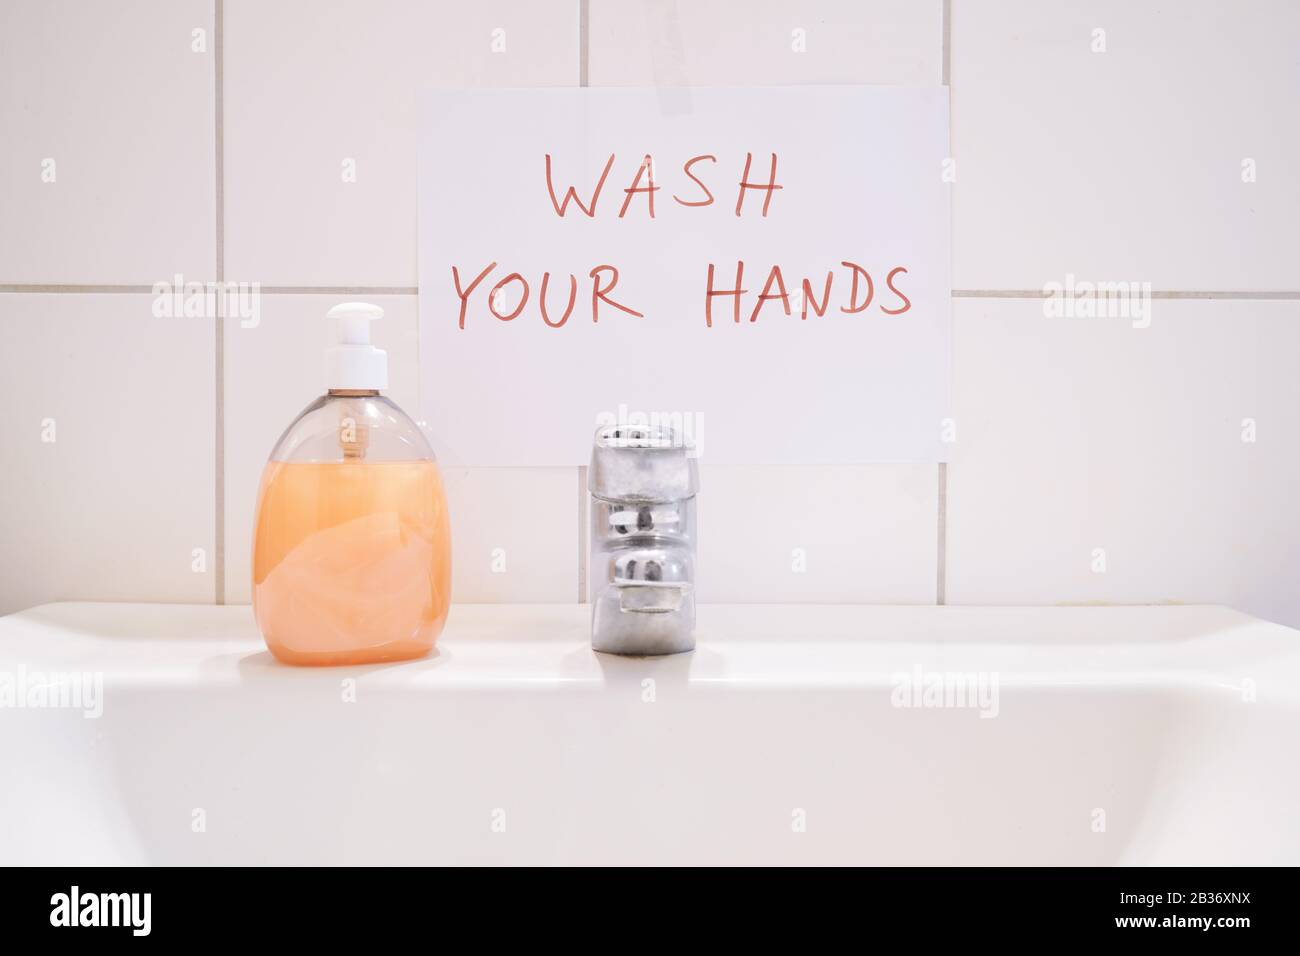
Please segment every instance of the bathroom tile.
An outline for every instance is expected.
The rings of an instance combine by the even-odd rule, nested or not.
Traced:
[[[937,464],[892,464],[861,466],[702,466],[699,506],[700,538],[698,568],[699,592],[701,601],[749,603],[872,603],[933,604],[936,598],[937,552]]]
[[[724,0],[693,2],[626,3],[621,0],[590,0],[589,83],[594,86],[658,85],[662,86],[827,84],[844,83],[931,85],[941,81],[941,0],[762,0],[740,4]],[[797,116],[775,120],[798,123]]]
[[[247,0],[227,0],[225,7],[225,132],[226,272],[232,278],[274,285],[414,287],[417,283],[417,122],[420,91],[433,86],[576,86],[578,78],[577,0],[551,0],[450,4],[395,0],[326,4],[303,0],[269,4]],[[446,149],[479,149],[485,144],[458,141],[454,131],[447,131]]]
[[[1038,289],[1069,274],[1091,281],[1148,281],[1157,290],[1296,290],[1296,223],[1300,218],[1300,125],[1282,120],[1295,114],[1300,6],[1288,0],[1250,0],[1229,4],[1208,0],[1153,4],[1105,0],[1085,5],[1064,0],[954,0],[951,38],[953,147],[956,160],[954,204],[954,287],[961,289]],[[1243,182],[1243,163],[1254,161],[1255,182]]]
[[[8,0],[0,6],[0,127],[5,145],[0,151],[0,284],[110,284],[149,285],[181,273],[191,280],[212,278],[215,266],[215,210],[213,14],[210,0],[137,0],[125,3],[61,2]]]
[[[252,531],[259,482],[265,461],[282,432],[306,406],[324,391],[323,350],[332,340],[332,324],[324,317],[329,308],[350,296],[263,294],[256,326],[229,319],[225,324],[225,598],[230,604],[250,601]],[[577,469],[456,469],[444,471],[453,531],[453,600],[460,602],[574,601],[577,593]],[[412,416],[418,415],[417,301],[414,296],[366,296],[386,309],[385,317],[374,325],[374,341],[389,353],[390,397]]]
[[[214,334],[211,319],[154,317],[151,296],[142,294],[0,294],[0,398],[8,424],[0,490],[0,614],[51,601],[82,600],[211,603],[214,596]]]
[[[453,600],[463,603],[576,603],[578,599],[578,560],[581,538],[578,468],[551,467],[543,468],[449,468],[444,471],[452,524],[453,550]]]
[[[1131,319],[1045,318],[1041,300],[959,300],[955,305],[955,395],[957,436],[948,484],[948,603],[955,604],[1149,603],[1221,603],[1296,627],[1300,621],[1300,503],[1293,492],[1300,484],[1300,380],[1295,373],[1295,356],[1300,353],[1300,303],[1292,301],[1155,300],[1149,328],[1134,328]]]

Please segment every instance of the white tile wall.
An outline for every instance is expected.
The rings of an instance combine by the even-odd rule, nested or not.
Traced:
[[[211,602],[214,576],[214,332],[211,320],[153,317],[149,294],[23,294],[0,294],[0,402],[7,424],[0,478],[0,614],[58,599]]]
[[[1041,300],[960,300],[955,311],[955,395],[958,438],[949,472],[948,597],[951,603],[997,604],[1221,602],[1270,618],[1300,623],[1300,497],[1300,379],[1294,370],[1300,350],[1300,302],[1214,301],[1156,301],[1150,328],[1136,328],[1125,319],[1045,318]],[[1243,441],[1245,419],[1255,421],[1255,442]],[[1105,573],[1093,571],[1096,548],[1104,549]]]
[[[1286,0],[1183,0],[1177,3],[1134,3],[1123,0],[954,0],[952,14],[952,139],[957,165],[954,199],[954,289],[1037,289],[1070,273],[1091,280],[1141,280],[1165,290],[1296,290],[1300,186],[1294,167],[1300,152],[1300,124],[1294,123],[1300,79],[1300,5]],[[1255,160],[1256,182],[1242,182],[1244,159]],[[1105,53],[1092,50],[1103,39]]]
[[[645,3],[622,0],[590,0],[589,83],[594,86],[657,85],[763,85],[855,83],[935,86],[941,80],[941,0],[748,0],[740,5],[732,0],[651,0]]]
[[[1152,328],[1044,318],[1038,300],[958,297],[955,351],[958,440],[944,498],[936,465],[703,469],[701,587],[706,600],[931,602],[944,579],[949,603],[1221,601],[1300,626],[1300,509],[1295,498],[1299,401],[1287,367],[1300,335],[1296,222],[1300,220],[1300,134],[1295,126],[1300,8],[1284,0],[1150,4],[951,0],[949,71],[953,81],[954,287],[974,291],[1036,290],[1071,273],[1082,279],[1150,281],[1158,291],[1261,291],[1266,301],[1158,299]],[[113,4],[10,0],[0,13],[0,294],[0,397],[20,425],[0,474],[0,611],[55,598],[214,600],[217,521],[223,527],[225,599],[247,599],[251,515],[259,471],[278,433],[317,390],[324,309],[343,298],[377,298],[390,312],[378,332],[392,354],[395,400],[415,409],[415,320],[416,286],[415,143],[417,90],[423,85],[575,85],[584,71],[579,0],[459,3],[224,0],[218,26],[214,0],[144,0]],[[755,3],[589,0],[584,72],[590,84],[938,83],[945,72],[942,0],[764,0]],[[471,469],[446,474],[453,515],[456,601],[572,601],[578,597],[582,540],[578,469]],[[38,294],[35,284],[135,286],[212,276],[221,251],[227,278],[265,285],[260,329],[225,323],[222,492],[216,488],[216,341],[211,320],[153,320],[147,294]],[[223,116],[222,194],[217,198],[216,104]],[[190,571],[192,548],[210,549],[207,571]],[[39,442],[41,420],[56,419],[57,443]],[[1241,418],[1256,419],[1258,441],[1241,443]],[[1094,547],[1106,548],[1106,574],[1090,571]],[[42,159],[56,159],[56,182],[41,182]],[[216,84],[216,32],[222,36],[222,86]],[[1244,158],[1255,160],[1256,182],[1241,181]],[[343,160],[356,160],[356,182],[343,182]],[[217,250],[217,205],[224,209],[224,244]],[[1105,30],[1106,53],[1092,53],[1096,29]]]
[[[578,568],[581,543],[577,468],[454,468],[444,470],[453,535],[453,600],[496,603],[571,603],[578,599]]]
[[[210,0],[140,1],[115,3],[4,0],[0,14],[0,284],[152,284],[179,272],[192,280],[213,276],[215,240],[213,9]]]
[[[702,466],[699,507],[700,535],[698,570],[700,600],[716,602],[935,603],[936,587],[937,515],[937,467],[931,464],[848,467],[796,467]]]
[[[324,4],[311,0],[225,0],[225,131],[226,276],[280,286],[416,286],[416,160],[419,90],[439,86],[572,86],[578,81],[578,6],[574,0],[536,0],[525,2],[422,3],[409,0],[364,0]],[[459,142],[449,130],[446,149],[476,149],[483,144]],[[355,162],[355,181],[344,181],[344,162]]]

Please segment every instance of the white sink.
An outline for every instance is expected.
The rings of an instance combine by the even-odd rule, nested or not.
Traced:
[[[1217,607],[996,609],[773,606],[702,606],[695,653],[660,659],[616,659],[590,652],[584,606],[457,606],[434,656],[411,664],[310,670],[281,667],[265,652],[247,608],[59,603],[0,618],[0,680],[28,694],[37,683],[102,674],[102,715],[86,717],[86,706],[0,708],[0,864],[422,863],[1299,864],[1300,856],[1300,632]],[[922,688],[945,678],[954,691],[969,674],[987,695],[965,707],[896,706],[919,673]]]

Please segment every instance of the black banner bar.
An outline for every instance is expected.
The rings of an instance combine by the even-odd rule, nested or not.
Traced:
[[[524,933],[590,934],[598,925],[606,945],[611,930],[654,943],[666,934],[684,943],[700,924],[701,939],[716,939],[724,926],[739,941],[771,942],[845,930],[865,939],[880,933],[912,935],[918,943],[1012,939],[1030,941],[1123,940],[1174,945],[1213,940],[1216,946],[1294,937],[1294,872],[1280,869],[1024,869],[622,870],[591,873],[582,870],[262,869],[49,869],[8,869],[7,889],[0,898],[0,922],[7,942],[109,942],[147,945],[147,940],[236,943],[283,935],[300,943],[368,943],[420,933],[452,921],[454,938],[482,931],[493,942],[512,930]]]

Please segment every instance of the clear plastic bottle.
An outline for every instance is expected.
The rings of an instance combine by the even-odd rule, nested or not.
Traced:
[[[428,653],[443,628],[450,603],[450,531],[444,488],[434,454],[420,429],[399,407],[379,393],[387,387],[386,354],[370,344],[369,323],[383,314],[378,306],[350,302],[332,309],[328,316],[340,320],[340,345],[327,351],[328,392],[306,408],[283,434],[272,452],[261,481],[254,538],[253,601],[257,621],[270,651],[285,663],[309,665],[358,664],[414,658]]]

